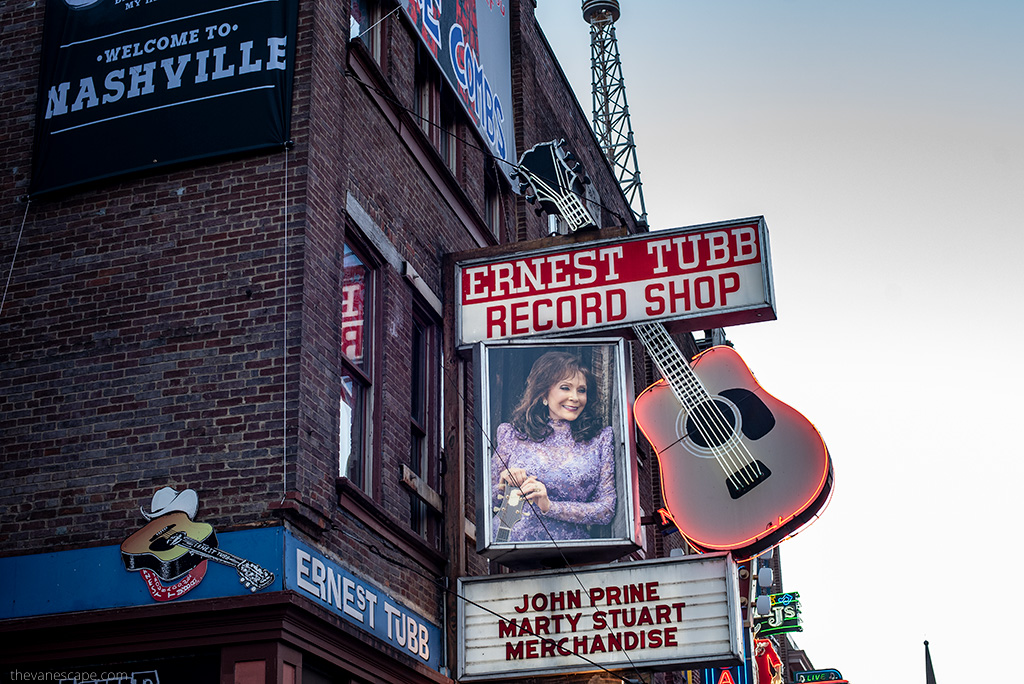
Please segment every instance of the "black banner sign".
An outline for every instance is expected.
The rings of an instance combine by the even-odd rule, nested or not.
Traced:
[[[99,179],[222,154],[283,145],[289,137],[295,45],[297,0],[47,0],[43,45],[31,194],[40,194]]]

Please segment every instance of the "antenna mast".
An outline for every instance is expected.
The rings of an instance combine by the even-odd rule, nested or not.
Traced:
[[[647,217],[636,151],[626,98],[625,87],[613,23],[620,17],[619,0],[582,0],[583,17],[591,26],[592,95],[593,101],[593,127],[604,153],[614,170],[620,186],[638,222],[647,227]]]

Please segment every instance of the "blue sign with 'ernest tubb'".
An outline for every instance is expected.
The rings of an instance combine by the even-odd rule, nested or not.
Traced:
[[[149,566],[139,557],[165,552],[133,550],[130,537],[124,544],[29,555],[0,558],[0,620],[80,611],[148,605],[158,602],[175,602],[287,590],[309,597],[335,614],[435,670],[439,670],[442,647],[440,627],[405,606],[391,596],[299,540],[281,526],[219,534],[218,545],[179,568],[183,575],[165,579],[158,576],[163,567],[159,564]],[[160,529],[169,516],[156,518],[151,524]],[[254,579],[265,578],[265,582],[254,587]],[[176,561],[183,562],[187,557],[183,551]],[[174,562],[165,558],[164,566]]]
[[[441,637],[440,628],[397,602],[378,588],[357,577],[313,548],[304,544],[290,535],[286,535],[285,588],[297,591],[314,599],[337,615],[395,647],[410,654],[434,670],[438,670],[440,665]]]

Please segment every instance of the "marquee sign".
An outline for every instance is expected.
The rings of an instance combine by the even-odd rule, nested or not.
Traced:
[[[682,669],[740,664],[743,656],[743,638],[739,611],[737,567],[729,554],[710,554],[578,568],[573,573],[562,570],[500,575],[459,579],[459,681],[507,678],[512,671],[519,677],[608,669]]]
[[[46,0],[31,193],[44,193],[93,180],[226,153],[283,145],[289,137],[297,0],[259,0],[255,2],[209,0]]]
[[[513,256],[467,259],[456,263],[458,331],[460,347],[483,341],[628,328],[638,322],[684,320],[691,331],[775,319],[767,227],[762,216],[745,219],[645,233],[634,236],[571,242],[543,240],[545,247],[530,251],[527,244]]]

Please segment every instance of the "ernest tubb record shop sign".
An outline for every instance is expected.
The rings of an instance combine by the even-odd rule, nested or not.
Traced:
[[[508,339],[624,329],[641,322],[682,320],[691,331],[775,319],[774,300],[767,229],[763,216],[745,219],[656,231],[633,236],[575,241],[544,240],[542,248],[456,262],[459,346]]]

